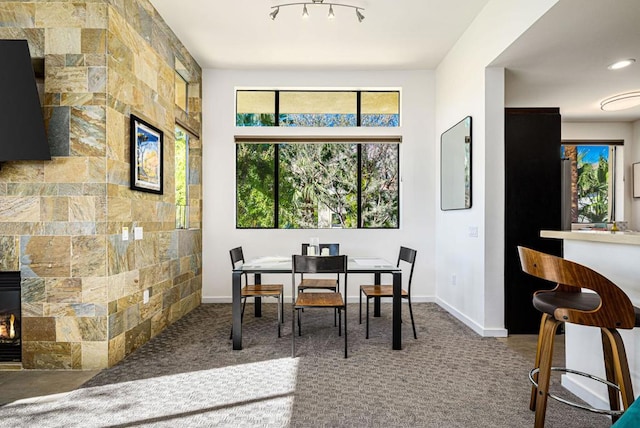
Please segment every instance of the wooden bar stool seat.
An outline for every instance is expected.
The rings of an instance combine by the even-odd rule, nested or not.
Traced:
[[[533,385],[531,393],[530,409],[535,411],[535,427],[544,427],[547,396],[566,404],[594,412],[611,415],[613,423],[634,402],[634,396],[625,348],[618,329],[630,329],[640,326],[640,309],[634,307],[626,294],[612,282],[600,274],[585,266],[558,257],[522,247],[518,247],[522,269],[526,273],[558,284],[553,290],[541,290],[534,293],[533,304],[542,314],[534,367],[528,376]],[[601,332],[606,380],[592,375],[567,368],[551,366],[555,336],[559,326],[564,323],[569,323],[600,328]],[[607,385],[610,405],[610,409],[596,409],[581,404],[568,401],[549,392],[551,371],[559,371],[584,376]],[[588,289],[594,292],[583,292],[582,289]]]

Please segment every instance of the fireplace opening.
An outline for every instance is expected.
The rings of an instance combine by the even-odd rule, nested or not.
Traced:
[[[0,362],[21,362],[21,306],[20,271],[0,272]]]

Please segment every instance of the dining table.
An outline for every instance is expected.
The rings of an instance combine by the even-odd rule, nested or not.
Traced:
[[[292,274],[292,256],[262,256],[235,267],[232,272],[232,350],[242,350],[242,301],[241,297],[242,279],[243,274],[254,274],[254,284],[261,284],[261,274]],[[374,274],[374,283],[381,284],[381,274],[391,274],[393,287],[392,312],[392,350],[402,350],[401,329],[402,289],[402,269],[383,258],[371,257],[354,257],[348,256],[347,274]],[[256,317],[261,317],[261,299],[256,296],[254,313]],[[374,300],[374,316],[380,316],[380,298]]]

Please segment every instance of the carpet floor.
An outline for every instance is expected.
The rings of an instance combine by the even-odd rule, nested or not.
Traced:
[[[0,407],[0,427],[131,427],[142,426],[179,427],[533,427],[534,415],[528,408],[530,386],[527,375],[532,363],[494,338],[482,338],[433,303],[414,304],[418,340],[414,340],[407,310],[403,309],[403,351],[391,350],[391,306],[383,302],[381,318],[372,318],[370,339],[365,339],[365,324],[358,324],[358,306],[348,306],[349,359],[343,356],[344,341],[333,325],[333,311],[305,310],[303,317],[303,336],[296,336],[297,358],[291,358],[291,310],[286,308],[282,337],[277,339],[275,304],[264,305],[262,318],[253,318],[253,306],[248,304],[243,327],[243,351],[232,351],[230,342],[231,304],[203,304],[113,367],[102,371],[83,386],[53,402],[12,404]],[[575,409],[551,400],[547,412],[547,427],[605,427],[611,425],[607,417]],[[559,390],[559,378],[554,380],[554,389]],[[560,391],[566,398],[572,398],[566,391]]]

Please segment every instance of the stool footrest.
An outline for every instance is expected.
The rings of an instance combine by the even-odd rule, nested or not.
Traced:
[[[619,416],[623,414],[625,410],[614,410],[593,408],[579,403],[573,402],[549,392],[547,392],[547,396],[555,400],[570,406],[596,413],[615,416]],[[588,373],[578,371],[563,367],[551,367],[551,371],[558,371],[582,376],[597,381],[620,391],[620,387],[617,385],[605,379],[600,378]],[[539,372],[540,368],[534,368],[529,373],[529,381],[538,389],[538,384],[533,377]]]

